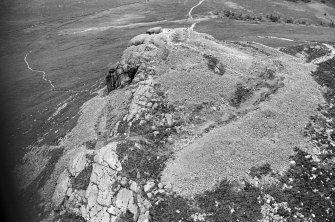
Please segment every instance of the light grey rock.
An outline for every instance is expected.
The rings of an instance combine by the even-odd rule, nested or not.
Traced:
[[[125,213],[128,208],[129,203],[132,202],[133,202],[133,193],[132,191],[125,188],[122,188],[118,193],[116,197],[116,207],[120,209],[121,211]]]
[[[120,216],[122,212],[121,211],[121,210],[113,206],[110,206],[107,210],[108,213],[115,216]]]
[[[144,199],[143,205],[148,211],[150,209],[152,205],[151,202],[146,199],[145,201]]]
[[[119,161],[117,156],[115,152],[117,144],[118,143],[109,143],[109,144],[96,151],[96,154],[94,158],[94,162],[110,168],[114,170],[118,170],[118,171],[122,170],[121,164]]]
[[[73,158],[70,162],[69,167],[69,171],[72,176],[77,177],[80,173],[81,172],[88,166],[89,162],[86,156],[90,154],[93,153],[87,150],[80,150]]]
[[[138,193],[140,189],[140,188],[136,182],[134,181],[130,181],[130,187],[129,187],[133,192]]]
[[[151,207],[152,206],[149,200],[145,199],[140,205],[139,203],[139,207],[140,215],[141,215],[148,211],[149,211],[149,210]]]
[[[134,215],[134,221],[136,221],[138,217],[138,207],[135,202],[134,197],[133,191],[129,190],[125,188],[122,188],[119,192],[116,197],[116,202],[115,206],[121,210],[123,212],[121,213],[126,213],[127,209],[128,210]]]
[[[110,222],[110,215],[107,211],[107,209],[106,207],[102,207],[98,205],[94,208],[94,211],[90,211],[90,221],[95,222]]]
[[[85,205],[82,205],[80,208],[81,215],[84,219],[88,220],[89,219],[88,216],[87,209]]]
[[[52,201],[55,208],[59,208],[62,204],[63,203],[66,196],[67,191],[70,184],[70,176],[68,171],[66,169],[60,176],[58,179],[53,196],[52,197]]]
[[[90,183],[86,191],[86,195],[85,195],[87,199],[87,205],[89,208],[93,208],[96,204],[97,205],[98,192],[99,192],[97,185]]]
[[[163,194],[166,192],[164,189],[160,189],[159,188],[158,193]]]
[[[93,165],[92,173],[90,181],[93,183],[97,185],[98,192],[97,201],[100,205],[108,207],[112,204],[112,199],[114,195],[113,185],[116,181],[117,172],[116,171],[99,164],[95,163]]]
[[[150,211],[145,212],[144,214],[140,215],[137,221],[138,222],[149,222],[150,217],[149,212]]]
[[[95,218],[96,220],[97,215],[103,210],[103,207],[97,204],[95,205],[90,208],[89,208],[88,212],[90,220],[93,221]]]
[[[170,183],[166,183],[164,187],[165,190],[168,191],[172,191],[172,184]]]
[[[164,186],[162,183],[158,183],[158,188],[162,189]]]
[[[140,85],[136,90],[133,95],[133,99],[132,100],[129,108],[129,112],[127,116],[127,121],[129,121],[133,119],[134,117],[139,116],[142,112],[146,110],[146,108],[144,107],[152,96],[153,95],[152,90],[153,79],[148,79],[148,80],[140,82]]]
[[[147,34],[141,34],[139,35],[134,37],[129,41],[128,46],[128,47],[130,46],[134,46],[132,45],[137,46],[143,44],[145,40],[149,35]]]
[[[128,179],[126,177],[122,177],[120,181],[120,183],[122,186],[126,186],[128,182]]]
[[[148,181],[147,182],[144,186],[143,188],[146,193],[151,191],[155,186],[155,182],[150,180]]]
[[[111,215],[110,218],[110,222],[119,222],[119,217],[117,216]]]
[[[70,197],[73,191],[71,187],[69,187],[66,193],[66,196]]]
[[[169,126],[172,126],[173,122],[173,119],[171,114],[165,114],[165,118],[167,122],[168,127]]]

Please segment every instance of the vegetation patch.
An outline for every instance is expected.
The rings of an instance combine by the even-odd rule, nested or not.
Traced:
[[[263,175],[267,175],[271,173],[272,171],[270,164],[267,163],[258,167],[252,167],[250,170],[249,175],[254,178],[255,177],[259,178],[260,179]]]
[[[292,23],[300,25],[309,25],[313,22],[304,18],[299,18],[294,20],[292,17],[282,17],[278,14],[276,13],[266,14],[264,17],[263,14],[245,14],[240,12],[236,12],[229,10],[214,10],[213,14],[218,16],[221,18],[226,18],[230,19],[235,20],[249,21],[258,23],[263,22],[270,22],[279,23],[283,22],[288,24]],[[334,21],[331,20],[331,21],[327,23],[322,21],[318,23],[317,23],[313,25],[317,25],[334,28],[335,26]],[[308,0],[300,0],[303,1],[310,1]],[[294,1],[296,0],[291,0]]]
[[[66,211],[64,214],[60,215],[57,216],[54,220],[54,221],[71,222],[86,222],[86,220],[84,218],[73,213],[70,213]]]
[[[77,177],[73,178],[71,183],[73,188],[79,190],[86,190],[90,182],[90,178],[92,173],[92,169],[93,169],[92,165],[90,165],[87,167],[82,171],[81,171]]]
[[[304,53],[306,56],[306,62],[310,62],[315,59],[323,56],[327,55],[329,52],[328,48],[320,44],[314,43],[311,43],[307,44],[302,44],[294,46],[284,47],[286,48],[282,48],[279,50],[287,54],[289,54],[295,56],[299,53]]]
[[[142,182],[151,179],[155,180],[159,178],[165,166],[165,163],[170,156],[170,153],[165,150],[163,146],[159,147],[147,143],[143,141],[140,142],[140,147],[136,146],[134,141],[128,141],[121,143],[117,145],[116,152],[122,164],[122,174],[128,178],[138,182]]]
[[[119,222],[133,222],[134,220],[134,215],[127,209],[126,213],[121,215],[118,221]]]
[[[328,103],[334,103],[335,95],[335,57],[331,59],[324,62],[320,63],[318,69],[314,72],[312,74],[314,78],[319,85],[327,87],[327,91],[324,95],[324,96]]]
[[[85,142],[84,144],[86,148],[87,149],[91,150],[95,149],[95,144],[96,146],[97,141],[95,138],[94,140],[90,140]]]
[[[220,75],[223,75],[224,74],[226,70],[225,65],[221,64],[223,63],[221,62],[215,57],[211,55],[207,55],[205,54],[204,56],[207,60],[208,68],[212,70],[216,73]]]
[[[167,195],[161,194],[156,198],[160,199],[150,208],[150,214],[151,220],[149,221],[158,222],[166,222],[189,221],[193,221],[191,217],[191,215],[196,212],[195,211],[191,206],[192,203],[188,200],[178,195]]]
[[[207,191],[203,194],[196,197],[198,203],[200,208],[207,214],[206,221],[214,222],[223,221],[221,222],[228,221],[256,221],[261,219],[261,206],[259,200],[261,193],[260,189],[255,187],[250,184],[246,182],[244,188],[240,191],[235,191],[235,185],[227,180],[223,180],[214,191]]]
[[[230,105],[236,107],[238,107],[249,98],[253,95],[252,89],[246,87],[241,84],[239,84],[238,83],[237,88],[232,99],[229,102]]]

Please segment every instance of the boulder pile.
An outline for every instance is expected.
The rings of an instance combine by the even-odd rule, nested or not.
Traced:
[[[158,194],[164,194],[171,192],[172,188],[171,184],[165,183],[158,183],[153,180],[149,180],[144,184],[140,184],[120,174],[122,167],[115,152],[117,143],[112,142],[98,150],[88,150],[84,148],[74,156],[66,170],[60,175],[52,200],[55,208],[60,214],[69,213],[79,216],[88,221],[94,221],[111,222],[118,221],[118,219],[127,215],[132,215],[133,221],[138,222],[142,222],[149,221],[149,212],[151,205],[151,199]]]

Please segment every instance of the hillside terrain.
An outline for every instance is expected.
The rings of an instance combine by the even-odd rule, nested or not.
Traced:
[[[12,161],[2,161],[6,168],[14,168],[13,179],[20,204],[19,221],[269,221],[332,221],[334,217],[334,151],[335,39],[335,10],[333,1],[244,1],[240,0],[226,1],[203,0],[167,1],[158,0],[128,1],[43,1],[31,0],[24,3],[17,1],[2,1],[5,21],[2,25],[4,43],[1,47],[2,73],[3,104],[6,109],[3,114],[6,142],[9,147],[8,155]]]

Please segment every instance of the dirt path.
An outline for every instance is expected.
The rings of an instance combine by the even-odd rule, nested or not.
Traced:
[[[189,18],[192,19],[193,19],[192,13],[193,9],[194,9],[202,4],[205,0],[200,0],[198,4],[192,7],[188,13]]]
[[[52,89],[56,88],[55,87],[51,80],[49,79],[47,79],[46,74],[46,72],[38,70],[36,70],[32,68],[31,67],[27,60],[28,55],[33,51],[30,51],[25,55],[24,60],[26,64],[28,69],[33,72],[35,72],[42,73],[42,77],[44,81],[48,82]]]
[[[291,39],[279,37],[273,36],[256,36],[259,38],[268,38],[281,40],[286,41],[296,41]]]
[[[45,71],[37,70],[33,69],[30,65],[27,59],[28,55],[32,53],[32,51],[30,51],[25,55],[24,60],[27,66],[27,67],[30,71],[35,72],[42,73],[42,77],[44,81],[49,82],[47,83],[51,86],[51,90],[53,91],[70,92],[75,93],[79,93],[90,92],[90,90],[80,90],[62,89],[57,89],[51,80],[47,78],[46,73]]]
[[[200,0],[198,4],[192,7],[188,13],[189,19],[193,20],[192,12],[193,10],[194,9],[202,4],[205,0]],[[190,31],[194,31],[193,30],[195,26],[198,22],[199,21],[195,21],[192,25],[191,24]]]

